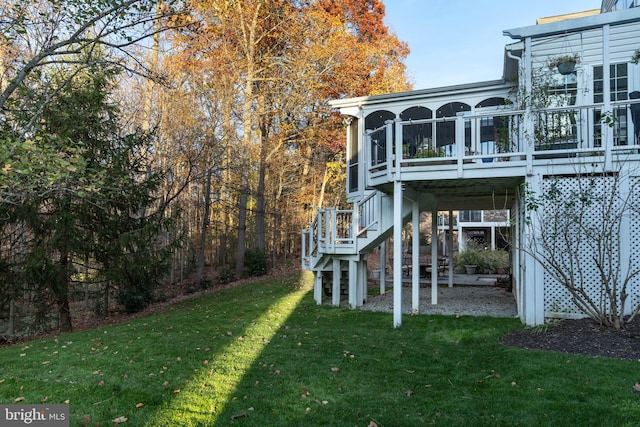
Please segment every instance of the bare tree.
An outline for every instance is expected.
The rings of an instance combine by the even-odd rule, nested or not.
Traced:
[[[116,65],[132,73],[158,78],[139,58],[138,49],[142,47],[145,40],[176,25],[178,13],[175,8],[177,1],[135,0],[106,0],[98,3],[90,0],[63,0],[59,1],[43,0],[37,1],[27,0],[11,5],[4,0],[0,1],[0,45],[4,52],[12,51],[11,58],[3,57],[0,99],[0,109],[5,109],[7,102],[15,92],[37,69],[58,64],[97,65],[94,61],[107,62],[112,66]]]
[[[526,219],[533,228],[522,249],[543,266],[549,277],[569,292],[571,300],[579,310],[601,324],[620,329],[640,312],[640,301],[636,300],[631,307],[630,290],[640,276],[640,263],[633,257],[633,248],[629,241],[629,223],[640,211],[640,179],[624,165],[616,171],[603,173],[580,173],[573,177],[561,177],[549,178],[544,181],[541,192],[537,193],[525,186],[525,201]],[[630,306],[630,316],[624,317]]]

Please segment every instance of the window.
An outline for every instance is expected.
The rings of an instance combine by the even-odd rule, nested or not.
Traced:
[[[466,211],[460,211],[459,214],[459,221],[462,222],[481,222],[482,220],[482,212],[479,210],[468,210]]]
[[[626,62],[619,64],[611,64],[609,67],[610,74],[608,83],[610,92],[609,101],[613,102],[620,101],[624,101],[628,99],[628,72]],[[613,128],[614,134],[614,145],[626,145],[628,131],[627,118],[627,110],[626,106],[613,107],[612,113],[614,122]],[[593,87],[594,95],[594,103],[604,103],[604,88],[606,83],[604,80],[603,66],[595,66]],[[601,109],[594,111],[594,144],[597,148],[602,146],[602,126],[608,126],[601,123],[604,114]]]

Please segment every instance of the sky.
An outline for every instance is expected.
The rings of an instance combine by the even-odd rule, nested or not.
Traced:
[[[504,46],[516,41],[502,34],[504,30],[534,25],[537,18],[600,8],[601,0],[383,0],[386,14],[385,23],[400,40],[407,42],[411,52],[405,61],[408,76],[412,81],[415,89],[429,88],[493,80],[502,78]]]

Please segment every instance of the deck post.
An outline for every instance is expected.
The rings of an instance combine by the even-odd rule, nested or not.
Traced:
[[[333,271],[332,294],[332,306],[340,306],[341,290],[341,260],[334,258],[333,261]]]
[[[367,274],[368,270],[367,266],[368,264],[366,258],[361,260],[356,263],[358,280],[358,289],[356,305],[358,307],[362,306],[366,302],[367,296],[367,285],[368,279]]]
[[[393,213],[394,217],[393,224],[393,236],[394,240],[393,245],[393,323],[394,328],[400,327],[402,323],[402,233],[402,208],[403,196],[402,183],[398,178],[394,183],[394,204]]]
[[[524,323],[530,326],[540,325],[544,323],[544,268],[533,256],[525,255],[524,261],[523,288],[523,303]],[[524,240],[520,243],[528,246],[534,235],[540,233],[540,228],[545,225],[538,222],[538,218],[532,218],[531,222],[526,222],[523,224],[524,230]],[[542,194],[542,177],[539,175],[535,175],[528,180],[531,190],[536,194]],[[539,248],[529,248],[534,252],[539,251]]]
[[[449,213],[449,218],[448,249],[448,287],[453,287],[453,267],[454,269],[453,258],[453,211],[449,209],[448,215]]]
[[[314,299],[317,304],[320,305],[322,304],[323,283],[323,273],[320,269],[320,271],[316,271],[314,277]]]
[[[358,280],[359,272],[359,262],[352,259],[348,260],[348,300],[350,308],[354,309],[358,306],[359,296],[358,297],[359,289],[359,284]]]
[[[420,282],[419,259],[420,255],[419,251],[420,235],[419,231],[420,221],[420,214],[418,202],[419,201],[415,200],[412,203],[412,282],[412,314],[419,314],[419,300]]]
[[[437,251],[438,247],[437,242],[437,214],[438,216],[437,205],[432,208],[432,230],[431,245],[431,264],[432,268],[431,277],[431,301],[432,305],[437,305],[438,291],[438,255]]]
[[[381,243],[380,250],[380,265],[379,263],[380,271],[380,284],[379,282],[380,290],[380,295],[384,295],[386,292],[386,271],[387,249],[386,240]]]

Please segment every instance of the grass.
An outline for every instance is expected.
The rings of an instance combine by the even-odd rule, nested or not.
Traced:
[[[17,398],[22,404],[69,403],[72,426],[109,426],[117,419],[130,426],[369,426],[445,425],[450,426],[633,426],[640,420],[640,393],[633,390],[640,377],[640,363],[510,348],[498,342],[500,336],[521,326],[517,319],[431,316],[404,316],[402,328],[392,329],[392,315],[314,305],[309,275],[292,275],[282,279],[260,281],[180,303],[168,311],[119,325],[64,335],[0,349],[0,404],[13,403]]]

